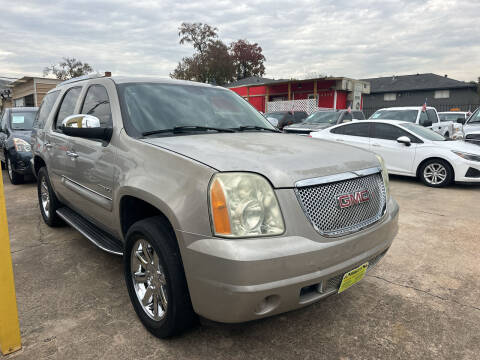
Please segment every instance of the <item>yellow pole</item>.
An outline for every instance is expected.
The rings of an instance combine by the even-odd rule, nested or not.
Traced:
[[[3,355],[6,355],[21,349],[21,342],[16,300],[9,238],[7,218],[3,184],[3,180],[0,171],[0,349]]]

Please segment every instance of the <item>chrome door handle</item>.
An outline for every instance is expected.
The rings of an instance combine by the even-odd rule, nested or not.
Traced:
[[[371,145],[375,147],[380,147],[380,144],[374,143]]]
[[[72,158],[78,158],[79,155],[77,153],[69,151],[68,152],[67,150],[66,155]]]
[[[54,148],[52,147],[54,146],[50,143],[45,143],[45,147],[48,149]]]

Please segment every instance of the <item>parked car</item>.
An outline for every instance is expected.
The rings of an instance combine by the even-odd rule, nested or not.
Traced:
[[[332,294],[341,292],[357,281],[384,256],[398,230],[398,205],[390,195],[386,170],[380,158],[369,151],[353,151],[350,146],[308,139],[280,133],[238,95],[225,88],[187,81],[96,77],[66,81],[47,94],[58,97],[49,114],[42,113],[38,121],[44,125],[34,138],[34,166],[38,176],[38,197],[41,214],[47,225],[54,226],[65,221],[102,249],[123,256],[126,286],[135,311],[146,328],[156,336],[164,337],[179,333],[193,323],[197,314],[214,321],[232,323],[258,319],[305,306]]]
[[[441,123],[435,108],[427,106],[425,111],[423,111],[423,107],[397,107],[385,108],[377,110],[369,119],[374,120],[393,120],[404,121],[418,124],[422,126],[430,128],[445,137],[449,138],[452,133],[449,124],[445,123],[446,124]]]
[[[32,175],[31,161],[32,157],[30,142],[30,137],[33,124],[38,108],[34,107],[18,107],[16,108],[9,108],[5,109],[1,116],[0,133],[0,160],[2,164],[2,169],[6,167],[10,182],[15,185],[23,182],[25,176]]]
[[[438,112],[438,116],[439,116],[441,122],[448,122],[448,121],[461,124],[464,124],[467,118],[469,113],[467,112],[453,111],[449,111],[447,112]]]
[[[305,111],[276,111],[274,112],[266,112],[265,116],[269,121],[272,125],[276,119],[277,122],[276,127],[281,130],[286,126],[289,125],[302,122],[308,115]]]
[[[469,142],[479,145],[480,145],[480,108],[478,108],[468,119],[463,127],[464,139]]]
[[[308,134],[313,131],[318,131],[340,123],[353,121],[353,119],[360,120],[364,120],[365,117],[362,111],[357,111],[339,110],[337,111],[318,111],[313,113],[300,123],[287,126],[283,128],[284,132],[302,134]]]
[[[366,121],[339,125],[323,131],[310,133],[313,138],[329,140],[356,146],[363,149],[372,151],[384,157],[388,173],[408,176],[419,177],[425,185],[436,187],[448,186],[451,182],[472,182],[480,183],[480,147],[461,141],[449,141],[437,133],[416,124],[410,122],[387,120],[368,120]]]

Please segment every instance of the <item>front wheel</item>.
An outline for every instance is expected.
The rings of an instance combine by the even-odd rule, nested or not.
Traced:
[[[446,161],[439,159],[433,159],[424,163],[421,167],[419,171],[419,175],[423,183],[428,186],[433,187],[443,187],[448,185],[452,182],[453,178],[453,170],[450,165]]]
[[[6,159],[6,166],[8,174],[9,179],[12,184],[15,185],[21,184],[24,180],[24,179],[23,175],[21,175],[15,172],[12,165],[11,160],[9,156],[7,156]]]
[[[161,217],[152,217],[136,222],[129,230],[126,237],[126,244],[124,254],[124,274],[128,291],[133,307],[144,326],[154,335],[160,338],[166,338],[180,333],[194,324],[196,318],[191,303],[178,247],[174,236]]]

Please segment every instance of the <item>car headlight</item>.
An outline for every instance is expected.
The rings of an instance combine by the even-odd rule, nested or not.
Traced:
[[[31,150],[31,146],[25,140],[18,138],[14,138],[13,141],[15,148],[17,152],[30,152]]]
[[[249,173],[231,172],[233,173],[217,173],[212,179],[209,190],[209,196],[213,235],[225,237],[245,237],[279,235],[283,233],[285,229],[283,218],[276,196],[271,186],[265,178],[257,174]]]
[[[458,151],[456,151],[452,150],[453,153],[467,160],[473,161],[477,161],[480,162],[480,155],[470,154],[472,153],[466,153]]]
[[[386,193],[387,200],[389,198],[390,194],[389,181],[389,177],[388,173],[383,157],[377,154],[375,154],[380,163],[382,171],[381,171]]]

